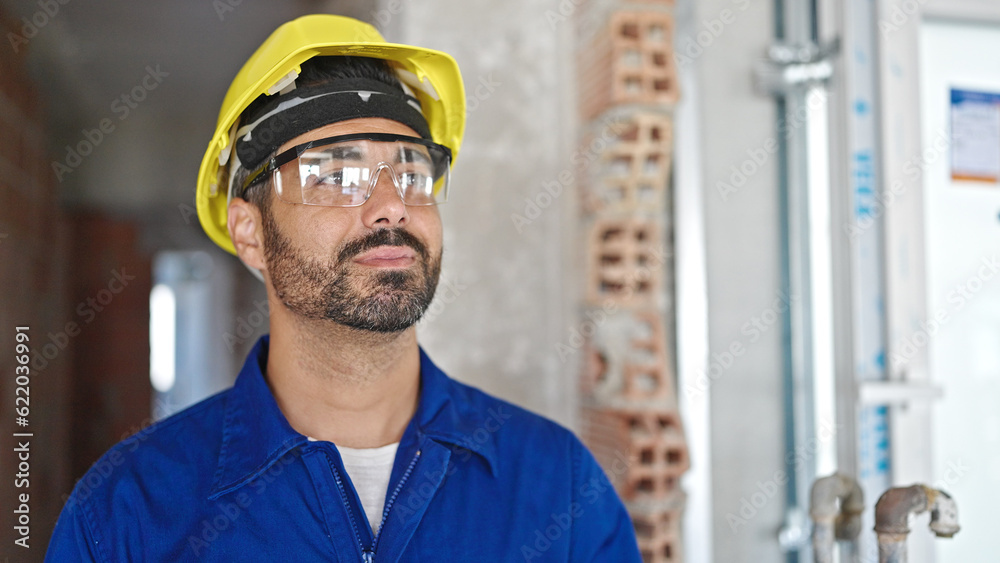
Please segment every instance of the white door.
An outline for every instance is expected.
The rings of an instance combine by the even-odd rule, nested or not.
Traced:
[[[928,284],[928,323],[914,334],[914,347],[926,336],[931,379],[944,390],[944,398],[936,403],[933,419],[934,485],[956,497],[962,530],[954,539],[935,541],[938,561],[986,561],[1000,553],[996,506],[1000,496],[1000,262],[1000,183],[991,171],[1000,165],[1000,25],[977,25],[925,19],[921,31],[921,89],[923,153],[915,166],[923,167],[926,222],[926,257]],[[911,527],[926,530],[926,515]],[[979,176],[983,180],[955,179]]]

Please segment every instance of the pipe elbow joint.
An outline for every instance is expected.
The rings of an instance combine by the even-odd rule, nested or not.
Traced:
[[[813,484],[810,497],[810,517],[818,524],[833,525],[837,539],[844,540],[854,540],[861,531],[861,515],[864,509],[863,491],[857,481],[851,477],[840,473],[817,479]]]
[[[947,493],[922,485],[913,486],[892,488],[885,492],[876,504],[875,511],[875,531],[881,535],[893,535],[904,536],[909,533],[908,522],[909,515],[931,511],[930,529],[939,537],[951,537],[959,531],[957,505]]]
[[[927,509],[928,501],[925,487],[921,485],[914,485],[909,487],[896,487],[888,489],[877,501],[875,509],[875,531],[880,534],[894,534],[905,535],[909,533],[908,522],[908,515],[921,512]]]

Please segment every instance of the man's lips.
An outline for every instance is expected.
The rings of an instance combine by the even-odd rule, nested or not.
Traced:
[[[354,258],[354,261],[362,265],[378,267],[404,267],[408,266],[414,262],[416,253],[412,248],[403,246],[380,246],[360,254]]]

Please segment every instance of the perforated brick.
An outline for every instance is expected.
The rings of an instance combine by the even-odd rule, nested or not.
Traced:
[[[612,304],[626,306],[655,306],[658,302],[657,296],[662,292],[661,279],[666,258],[658,222],[639,218],[596,219],[591,226],[587,249],[588,259],[587,298],[591,305],[602,307]]]
[[[666,196],[672,162],[673,131],[672,120],[667,114],[638,113],[617,120],[585,137],[583,149],[595,152],[594,163],[583,176],[584,193],[583,199],[586,213],[626,213],[641,212],[663,214],[666,207]]]
[[[679,477],[689,468],[689,456],[678,413],[674,410],[605,409],[588,407],[584,409],[583,432],[584,440],[608,475],[622,499],[626,501],[643,501],[666,500],[679,492]]]
[[[673,408],[676,404],[672,364],[667,354],[663,320],[660,314],[652,310],[632,311],[625,310],[609,314],[601,311],[592,311],[589,316],[600,320],[587,343],[585,360],[586,366],[582,389],[584,393],[592,397],[595,403],[604,406],[625,406],[629,404],[645,404],[662,408]]]
[[[632,518],[641,555],[644,563],[677,563],[683,560],[680,547],[681,534],[680,521],[682,517],[682,509],[678,508],[647,513],[633,509]]]
[[[589,40],[589,44],[582,45],[578,65],[580,70],[581,112],[586,120],[592,119],[612,106],[624,104],[674,104],[679,96],[673,48],[674,22],[672,13],[668,11],[644,10],[623,10],[611,13],[604,27]]]

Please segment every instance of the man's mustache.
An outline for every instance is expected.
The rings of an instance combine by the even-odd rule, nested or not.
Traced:
[[[338,262],[342,263],[368,250],[381,246],[408,246],[415,250],[425,262],[429,257],[426,246],[416,236],[401,228],[383,228],[349,242],[338,252]]]

